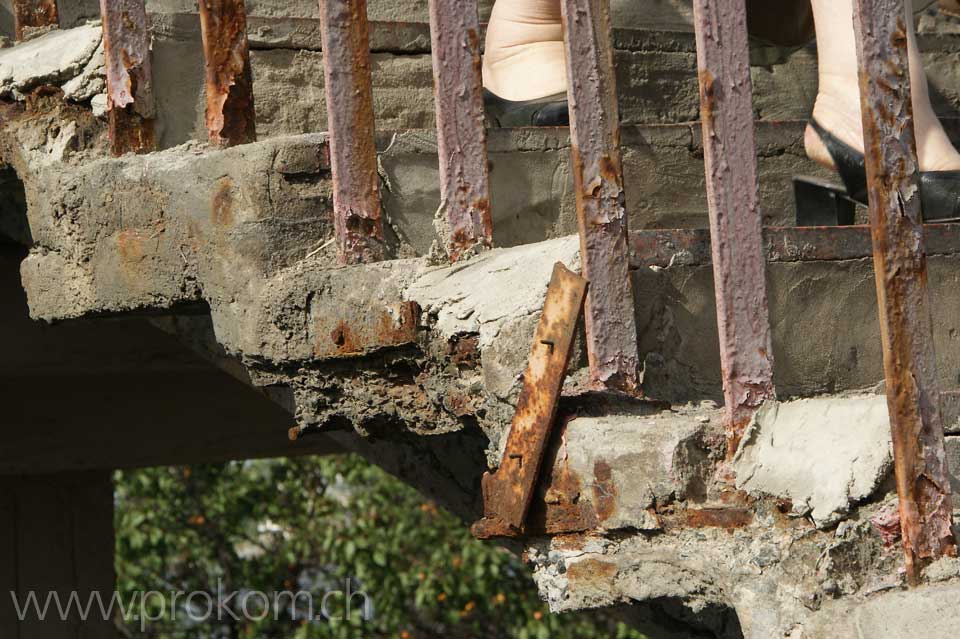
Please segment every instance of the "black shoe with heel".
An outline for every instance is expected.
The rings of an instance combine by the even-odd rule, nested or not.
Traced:
[[[825,146],[833,161],[843,186],[837,186],[817,178],[796,176],[793,180],[797,215],[797,226],[825,226],[854,224],[856,204],[867,205],[867,184],[864,155],[838,139],[812,119],[810,124]],[[920,173],[920,193],[924,222],[947,222],[960,221],[960,171],[930,171]]]
[[[569,118],[567,98],[567,93],[560,93],[533,100],[523,101],[515,101],[507,100],[496,95],[485,88],[483,93],[487,124],[490,128],[508,128],[538,126],[569,126]]]

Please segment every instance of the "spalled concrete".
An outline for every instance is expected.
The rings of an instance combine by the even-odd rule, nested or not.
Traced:
[[[851,506],[873,494],[892,469],[892,452],[886,397],[881,394],[861,397],[831,397],[767,403],[757,414],[746,432],[734,459],[737,488],[751,493],[760,492],[790,499],[793,512],[800,516],[808,514],[819,528],[833,524],[849,513]]]
[[[46,35],[11,48],[0,50],[0,98],[11,97],[21,98],[32,89],[43,84],[59,84],[72,79],[83,71],[93,57],[101,42],[101,28],[95,24],[67,30],[55,30]]]
[[[423,24],[378,23],[371,32],[384,218],[391,261],[339,268],[335,261],[322,73],[315,0],[247,0],[261,142],[224,150],[210,149],[203,140],[202,58],[195,6],[186,0],[150,1],[162,152],[108,159],[104,123],[94,112],[102,102],[102,46],[96,25],[50,34],[0,54],[8,99],[0,105],[0,233],[31,248],[19,271],[35,319],[54,323],[81,319],[98,327],[112,316],[149,315],[137,325],[160,328],[253,389],[228,410],[210,404],[223,424],[269,405],[270,439],[262,454],[324,450],[332,443],[365,455],[469,520],[479,517],[481,474],[499,463],[552,265],[579,266],[569,140],[565,129],[492,130],[488,137],[496,249],[452,266],[431,263],[438,186],[428,34]],[[629,618],[652,637],[802,637],[873,635],[898,624],[869,625],[903,599],[897,536],[885,400],[848,391],[873,387],[883,376],[872,265],[869,259],[772,262],[767,269],[778,393],[784,400],[761,413],[731,467],[725,464],[721,391],[711,266],[690,261],[679,250],[667,266],[632,270],[647,401],[582,393],[586,374],[583,328],[579,328],[568,382],[522,544],[542,594],[555,612],[630,603]],[[622,128],[626,197],[632,228],[706,227],[701,135],[698,100],[688,1],[663,0],[642,5],[616,0],[616,46],[622,111],[628,124]],[[812,48],[786,53],[761,47],[752,52],[763,217],[767,225],[790,225],[793,215],[789,178],[800,172],[830,177],[806,160],[800,141],[816,75]],[[116,451],[183,413],[156,410],[152,420],[115,438],[113,422],[54,438],[23,428],[3,440],[31,451],[0,456],[6,472],[109,465]],[[941,383],[951,389],[960,373],[960,257],[939,253],[928,260]],[[141,360],[131,357],[124,367],[72,387],[60,403],[100,397],[96,385],[170,393],[200,376],[181,372],[120,380],[139,371]],[[938,110],[949,115],[957,108],[956,37],[924,37]],[[922,614],[942,614],[960,577],[953,563],[928,569]],[[237,429],[229,447],[217,445],[223,434],[205,431],[191,460],[246,454],[262,435],[254,427]],[[183,425],[146,454],[125,457],[133,465],[172,460],[191,439]],[[425,18],[425,1],[370,2],[373,21]],[[671,21],[684,33],[637,30],[643,19]],[[960,436],[946,440],[951,464],[960,469]],[[958,432],[959,396],[950,400],[948,432]],[[9,61],[32,59],[57,44],[56,55],[15,68]],[[210,384],[181,393],[189,398],[230,384]],[[44,443],[73,451],[60,457],[45,454]],[[295,424],[296,444],[282,437]],[[31,385],[19,380],[7,395]]]

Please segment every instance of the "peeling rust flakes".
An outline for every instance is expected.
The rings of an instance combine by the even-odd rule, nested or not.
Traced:
[[[701,69],[698,74],[701,102],[701,119],[705,134],[711,137],[714,135],[714,113],[716,100],[714,84],[714,77],[709,69]]]
[[[562,0],[570,109],[571,156],[584,277],[591,283],[586,306],[587,349],[591,383],[595,388],[622,391],[630,394],[639,394],[639,359],[636,333],[634,299],[628,265],[626,212],[624,202],[616,84],[612,58],[611,29],[608,1],[602,0]]]
[[[613,515],[616,507],[617,488],[613,479],[612,470],[608,462],[602,459],[597,459],[594,465],[594,483],[592,487],[594,502],[599,522],[604,522]]]
[[[475,333],[455,335],[449,339],[446,347],[447,355],[452,363],[459,367],[467,369],[474,369],[478,367],[480,363],[479,340],[479,335]]]
[[[56,0],[13,0],[13,6],[15,26],[15,39],[20,42],[28,35],[31,30],[58,26],[59,22]]]
[[[112,153],[118,156],[128,152],[145,153],[153,151],[156,147],[154,124],[155,113],[146,11],[143,0],[100,0],[107,82],[110,140]]]
[[[492,246],[492,218],[490,214],[488,165],[480,67],[479,30],[476,0],[430,0],[431,45],[435,88],[441,203],[436,224],[449,260],[455,262]]]
[[[742,0],[694,0],[694,23],[696,35],[704,157],[711,236],[711,245],[724,397],[728,456],[734,452],[756,408],[766,400],[775,398],[771,340],[758,186],[748,42]]]
[[[416,341],[419,312],[419,306],[414,302],[402,302],[379,311],[365,313],[350,319],[343,318],[331,320],[327,317],[323,317],[323,323],[327,328],[318,327],[318,337],[314,345],[314,356],[318,359],[353,357],[385,348],[406,345]]]
[[[720,528],[731,530],[748,526],[753,522],[754,518],[753,512],[749,509],[743,508],[719,507],[709,508],[687,509],[685,514],[687,526],[693,528]]]
[[[915,196],[919,181],[909,79],[904,6],[899,0],[855,0],[854,21],[857,40],[871,229],[887,392],[899,509],[899,519],[908,583],[918,585],[923,566],[938,558],[957,554],[952,531],[952,508],[942,420],[939,410],[939,385],[933,341],[919,198]],[[896,536],[894,514],[885,511],[872,521],[886,544]]]
[[[205,58],[206,122],[210,143],[219,146],[231,146],[256,141],[254,101],[248,42],[246,33],[247,25],[244,0],[202,0],[199,4],[203,45]]]
[[[578,319],[582,311],[587,286],[586,281],[557,262],[554,269],[541,316],[535,334],[516,409],[500,466],[495,472],[484,474],[482,482],[484,518],[473,525],[472,532],[476,537],[515,536],[523,533],[526,516],[531,504],[571,353]]]
[[[334,220],[338,259],[343,265],[379,261],[387,257],[381,218],[380,188],[374,137],[374,124],[369,56],[369,33],[365,0],[321,0],[320,7],[326,102],[330,137],[330,163],[333,180]]]

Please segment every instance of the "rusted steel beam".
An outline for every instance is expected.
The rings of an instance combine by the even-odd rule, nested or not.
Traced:
[[[429,0],[437,127],[441,200],[435,223],[449,259],[453,262],[492,245],[492,223],[490,205],[487,152],[480,65],[479,30],[476,0]]]
[[[587,282],[558,262],[554,268],[541,316],[535,334],[517,405],[501,463],[496,472],[485,474],[482,481],[485,517],[473,525],[472,532],[478,538],[520,535],[523,531],[525,518],[531,503],[558,403],[572,349],[577,324],[583,308]]]
[[[16,41],[22,41],[31,29],[59,25],[58,12],[56,0],[13,0],[15,36]]]
[[[152,151],[156,146],[154,124],[155,113],[150,56],[150,39],[144,0],[100,0],[104,42],[109,116],[109,133],[112,154],[119,156],[129,152],[144,153]]]
[[[773,365],[761,230],[748,43],[744,0],[694,0],[694,9],[708,207],[709,211],[720,349],[726,416],[728,455],[734,453],[751,418],[764,401],[774,398]]]
[[[365,0],[320,0],[320,11],[326,99],[330,140],[336,242],[339,260],[343,265],[383,260],[386,254],[381,215],[380,188],[374,134],[368,24]]]
[[[951,488],[947,465],[928,292],[917,160],[908,59],[908,30],[913,28],[902,0],[854,0],[854,19],[860,68],[861,107],[864,135],[870,216],[882,344],[906,570],[909,584],[918,585],[923,566],[939,557],[957,555],[952,529]]]
[[[857,225],[837,227],[770,227],[763,229],[763,254],[767,263],[819,261],[837,261],[863,259],[873,257],[870,226]],[[647,229],[630,231],[630,268],[707,265],[711,263],[711,245],[709,229]],[[927,255],[960,255],[960,224],[929,224],[924,226],[924,239]]]
[[[202,38],[205,60],[206,122],[210,143],[219,146],[231,146],[256,141],[254,100],[247,34],[246,10],[244,0],[199,0]]]
[[[612,54],[609,0],[561,0],[566,48],[571,148],[583,272],[590,285],[586,308],[586,325],[591,383],[597,386],[634,393],[639,390],[639,363],[633,293],[628,266],[627,226],[621,160],[619,118]]]

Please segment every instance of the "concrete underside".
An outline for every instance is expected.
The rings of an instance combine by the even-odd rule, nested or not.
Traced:
[[[220,152],[198,142],[200,50],[192,3],[153,3],[158,90],[165,150],[143,157],[106,158],[104,122],[92,113],[91,98],[23,97],[35,84],[52,83],[79,96],[96,84],[97,28],[63,34],[81,51],[38,81],[0,59],[0,236],[0,326],[6,357],[0,364],[0,396],[11,409],[0,433],[0,475],[12,477],[68,471],[102,472],[110,468],[349,450],[363,454],[470,521],[480,516],[480,476],[500,458],[552,265],[580,266],[566,130],[500,130],[489,133],[496,249],[455,267],[429,263],[438,191],[428,52],[421,27],[404,27],[407,39],[391,41],[383,29],[375,59],[381,173],[393,260],[377,264],[337,268],[332,248],[331,183],[324,128],[319,46],[309,26],[313,3],[249,2],[261,141]],[[669,266],[632,270],[645,391],[651,402],[574,394],[586,374],[582,327],[543,480],[533,506],[528,537],[512,545],[526,556],[542,593],[555,611],[633,603],[629,617],[653,637],[894,637],[917,619],[948,618],[928,636],[954,636],[960,565],[946,561],[928,570],[925,589],[902,593],[901,557],[885,526],[894,498],[886,411],[875,389],[883,377],[872,263],[868,258],[770,263],[767,272],[779,405],[770,405],[736,455],[737,486],[716,481],[723,455],[720,372],[711,266],[690,264],[679,249]],[[627,205],[632,229],[706,227],[702,149],[696,115],[695,63],[690,34],[618,31]],[[789,179],[797,173],[825,174],[807,161],[799,144],[816,74],[811,49],[778,60],[755,50],[762,207],[766,225],[789,226],[793,218]],[[948,390],[960,384],[960,255],[931,256],[929,277],[941,385]],[[929,37],[928,63],[938,79],[938,109],[951,117],[959,103],[955,38]],[[952,468],[960,468],[960,412],[955,399],[944,403]],[[683,5],[661,2],[654,9],[683,23]],[[374,19],[396,19],[387,3],[370,3]],[[294,423],[303,433],[295,444],[285,438]]]

